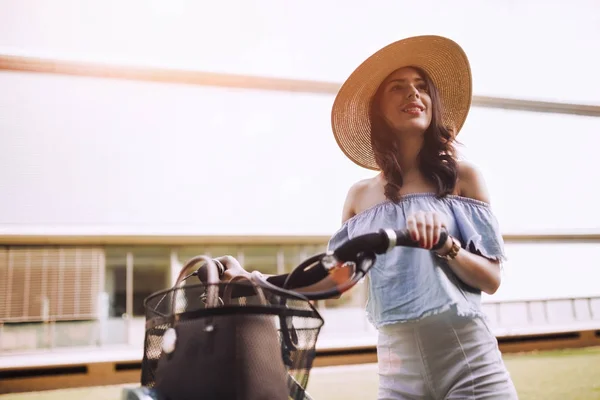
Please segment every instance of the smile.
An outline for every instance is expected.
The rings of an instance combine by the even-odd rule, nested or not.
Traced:
[[[418,115],[424,111],[425,110],[421,107],[419,107],[411,106],[413,107],[409,107],[402,109],[402,111],[411,115]]]
[[[422,113],[424,110],[426,108],[417,102],[410,102],[412,103],[405,104],[401,110],[403,112],[412,115],[418,115]]]

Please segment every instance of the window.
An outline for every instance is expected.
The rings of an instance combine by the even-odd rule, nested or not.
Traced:
[[[241,251],[243,254],[243,267],[248,271],[257,270],[265,274],[277,274],[283,269],[279,267],[279,263],[283,264],[283,260],[280,260],[278,255],[280,247],[274,246],[252,245],[254,246],[245,246],[241,247]]]
[[[101,288],[100,278],[104,265],[103,249],[91,247],[14,247],[0,247],[0,321],[13,322],[58,320],[78,320],[95,319],[98,315],[98,295]]]
[[[111,317],[120,317],[126,313],[126,303],[127,295],[126,291],[127,263],[127,256],[128,250],[123,248],[115,247],[107,247],[105,251],[106,257],[105,290],[108,295],[108,315]]]
[[[326,251],[326,244],[319,245],[317,244],[305,244],[301,245],[286,245],[282,247],[285,262],[284,272],[291,272],[295,268],[302,262],[311,257],[317,255]]]
[[[307,258],[313,254],[309,253],[303,245],[286,245],[282,247],[284,258],[284,272],[289,273],[303,261]]]
[[[132,252],[134,265],[133,272],[133,316],[141,316],[145,315],[143,303],[144,299],[153,293],[157,291],[165,289],[171,286],[170,269],[170,258],[171,250],[168,248],[154,247],[142,247],[138,248],[134,248]]]
[[[109,316],[118,317],[128,313],[128,295],[131,302],[132,316],[142,316],[146,314],[143,305],[144,299],[153,293],[171,287],[170,268],[170,257],[171,251],[168,247],[146,247],[107,247],[106,252],[107,265],[106,272],[105,285],[109,300]],[[128,257],[130,257],[132,273],[131,275],[133,292],[128,293]]]

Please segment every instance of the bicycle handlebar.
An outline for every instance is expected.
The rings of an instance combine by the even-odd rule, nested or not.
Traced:
[[[310,300],[319,300],[338,297],[343,293],[351,288],[365,276],[374,263],[377,254],[384,254],[398,246],[418,248],[420,244],[412,240],[407,229],[397,230],[383,229],[377,232],[360,235],[347,241],[335,249],[322,255],[317,265],[305,261],[293,270],[287,278],[283,286],[284,289],[290,289],[297,278],[308,268],[321,268],[325,278],[332,270],[343,266],[350,262],[354,263],[356,269],[352,277],[330,289],[317,292],[301,292],[301,294]],[[440,238],[431,250],[438,250],[445,244],[448,238],[448,233],[445,229],[440,232]],[[312,261],[314,257],[306,261]]]
[[[375,233],[364,234],[349,240],[341,245],[333,251],[333,255],[338,261],[342,262],[353,261],[356,256],[362,252],[371,251],[377,254],[382,254],[389,251],[396,246],[413,247],[419,247],[419,243],[412,240],[407,229],[398,230],[382,229]],[[445,230],[441,230],[439,241],[433,246],[432,250],[438,250],[445,244],[449,233]]]
[[[412,240],[407,229],[396,230],[388,229],[382,229],[377,232],[360,235],[345,242],[332,251],[313,256],[305,260],[286,276],[277,276],[273,283],[281,289],[294,292],[310,300],[319,300],[338,297],[344,292],[351,288],[366,275],[375,261],[377,254],[384,254],[398,246],[418,248],[420,244]],[[352,278],[330,289],[317,292],[307,292],[298,290],[318,282],[330,275],[331,271],[350,262],[357,266]],[[430,249],[435,250],[441,248],[446,242],[449,234],[445,229],[440,232],[439,242]],[[206,267],[202,266],[193,274],[198,276],[202,282],[206,282]],[[219,278],[223,275],[225,269],[221,262],[216,262],[219,269]],[[268,285],[267,279],[262,278],[263,283]],[[301,275],[303,279],[298,279]]]

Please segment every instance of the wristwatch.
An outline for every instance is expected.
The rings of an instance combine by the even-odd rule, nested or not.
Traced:
[[[452,245],[450,249],[445,255],[441,255],[436,252],[435,251],[436,256],[442,259],[444,259],[448,261],[454,259],[458,253],[461,248],[460,242],[455,238],[452,236],[447,237],[452,241]]]

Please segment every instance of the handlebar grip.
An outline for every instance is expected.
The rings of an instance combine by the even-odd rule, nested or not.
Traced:
[[[392,248],[398,246],[418,248],[420,244],[412,240],[407,229],[397,230],[385,230],[383,229],[378,232],[361,235],[349,240],[338,247],[334,252],[335,257],[339,260],[344,262],[349,261],[355,261],[359,253],[367,251],[373,252],[376,254],[382,254],[388,252]],[[448,236],[447,230],[443,229],[440,233],[440,238],[437,244],[432,247],[432,250],[436,250],[442,247],[446,243]]]
[[[446,243],[450,235],[449,235],[448,231],[445,228],[440,231],[440,235],[438,243],[437,243],[433,246],[431,250],[437,250],[442,248]]]
[[[412,247],[416,248],[420,247],[418,242],[413,241],[407,229],[393,231],[396,237],[396,242],[394,246]],[[440,236],[438,242],[430,250],[437,250],[443,247],[447,240],[449,236],[448,232],[445,228],[440,231]]]
[[[341,261],[355,261],[359,253],[366,251],[371,251],[377,254],[382,254],[387,251],[389,244],[389,239],[383,230],[378,232],[361,235],[344,243],[334,250],[334,254],[337,259]]]

